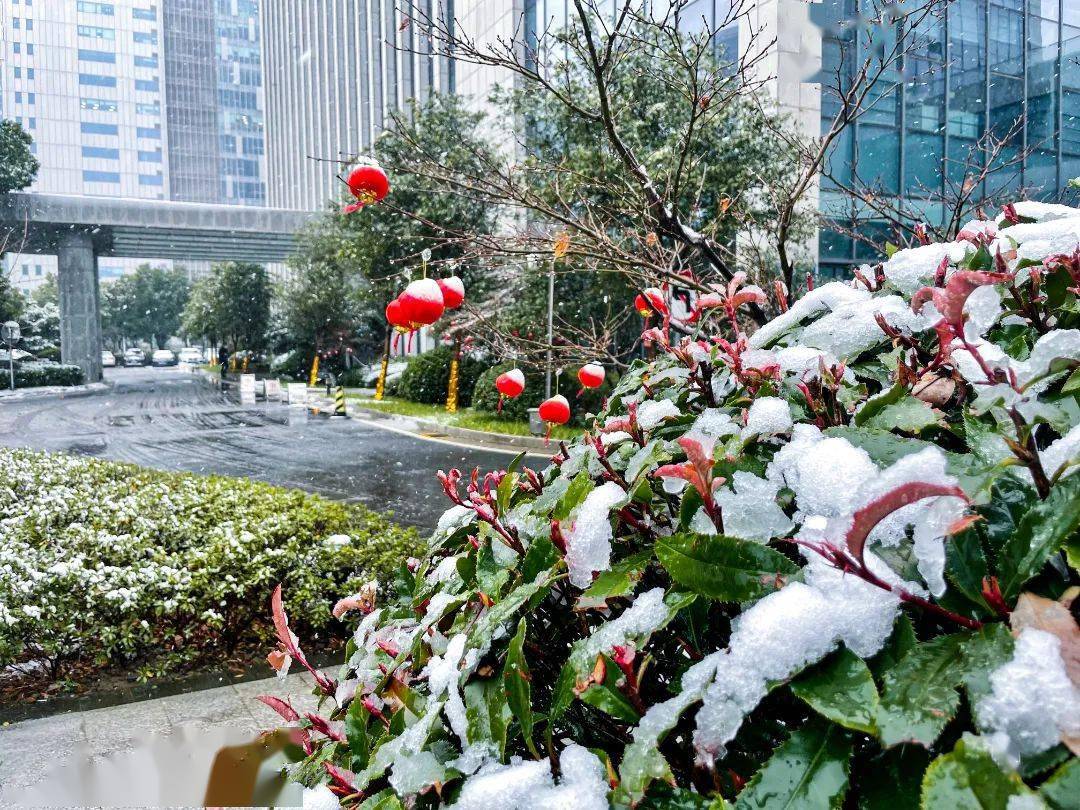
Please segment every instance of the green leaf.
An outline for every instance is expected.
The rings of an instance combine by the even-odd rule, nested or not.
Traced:
[[[472,680],[464,688],[464,700],[466,705],[467,735],[470,743],[492,742],[501,758],[506,746],[507,728],[511,718],[511,712],[507,704],[507,696],[500,678],[489,678],[484,680]]]
[[[689,485],[684,488],[679,510],[679,528],[685,531],[688,530],[694,517],[703,505],[703,501],[695,487]]]
[[[507,655],[502,674],[508,704],[518,723],[527,746],[534,757],[540,758],[532,739],[534,722],[531,699],[531,678],[523,648],[527,627],[526,619],[523,617],[518,625],[517,631],[508,645]]]
[[[558,559],[558,551],[548,537],[542,537],[533,541],[527,550],[521,568],[522,581],[527,582],[533,582],[537,575],[550,569]]]
[[[966,734],[950,753],[940,756],[931,763],[924,776],[922,788],[922,806],[928,808],[962,808],[966,810],[1005,810],[1011,796],[1033,795],[1017,774],[1004,773],[984,748],[980,747],[977,739]]]
[[[910,395],[906,387],[897,383],[889,389],[867,400],[854,416],[854,422],[857,426],[887,431],[898,430],[905,432],[918,432],[925,428],[938,422],[938,417],[928,404]]]
[[[946,553],[946,562],[945,575],[962,595],[983,611],[987,610],[982,594],[982,581],[989,574],[978,531],[974,528],[970,528],[952,537],[945,545]]]
[[[618,684],[622,677],[622,672],[608,656],[604,656],[606,665],[605,678],[603,684],[594,684],[588,687],[579,697],[583,702],[603,711],[620,721],[630,724],[637,724],[640,720],[640,715],[633,705],[620,689]]]
[[[370,797],[358,806],[356,810],[402,810],[402,806],[400,801],[392,789],[389,788]]]
[[[367,732],[367,724],[370,714],[364,707],[362,700],[354,699],[351,703],[345,718],[345,731],[351,753],[353,757],[352,770],[361,770],[366,768],[370,755],[370,744]]]
[[[492,606],[490,610],[477,621],[470,632],[467,642],[468,647],[479,647],[489,641],[492,633],[500,626],[511,619],[518,610],[535,595],[543,589],[550,587],[550,579],[541,573],[534,581],[523,583],[509,592],[503,599]]]
[[[633,484],[643,472],[647,472],[653,469],[661,463],[669,460],[673,457],[673,453],[669,448],[668,443],[662,439],[653,439],[647,443],[645,447],[637,450],[627,463],[624,478],[628,483]]]
[[[658,783],[639,804],[635,805],[639,810],[724,810],[729,806],[721,796],[711,797],[706,797],[686,789],[673,787],[665,783]]]
[[[895,623],[893,632],[880,652],[869,661],[869,667],[876,677],[881,678],[884,672],[894,666],[912,649],[916,646],[917,641],[911,621],[906,614],[901,614]]]
[[[1039,795],[1052,810],[1074,810],[1077,806],[1077,798],[1080,794],[1080,760],[1074,757],[1059,768],[1039,789]]]
[[[768,546],[731,537],[687,534],[679,534],[659,539],[655,548],[657,557],[675,582],[709,598],[724,601],[739,602],[759,598],[777,590],[784,578],[794,575],[799,570],[788,558]]]
[[[526,451],[522,451],[513,459],[507,468],[507,472],[511,474],[515,473],[520,469],[526,455]]]
[[[834,725],[823,723],[812,723],[793,733],[789,739],[778,748],[736,798],[735,810],[790,808],[805,810],[840,808],[848,787],[848,770],[852,747],[846,733]]]
[[[628,557],[613,565],[611,569],[600,573],[590,586],[579,598],[575,607],[579,610],[605,607],[607,599],[628,596],[632,594],[641,578],[644,568],[649,564],[653,555],[651,551],[643,551]]]
[[[898,746],[870,759],[861,761],[858,769],[853,768],[852,781],[858,791],[858,803],[860,810],[880,810],[885,807],[891,810],[920,810],[921,783],[931,755],[925,750],[916,746]]]
[[[1009,602],[1016,597],[1026,581],[1039,573],[1051,555],[1062,547],[1068,538],[1080,528],[1080,475],[1074,475],[1058,482],[1045,500],[1037,503],[1025,513],[1015,531],[1002,548],[999,569],[999,581],[1004,598]]]
[[[555,507],[552,518],[561,521],[567,519],[574,509],[582,503],[590,492],[594,489],[595,485],[588,473],[583,471],[572,480],[566,492]]]
[[[496,495],[496,501],[499,515],[504,515],[509,509],[512,496],[515,490],[519,475],[509,470],[506,475],[504,475],[497,488]]]
[[[900,250],[899,246],[891,242],[887,241],[885,244],[885,253],[887,258],[890,258],[894,255]]]
[[[876,715],[879,704],[879,695],[871,673],[865,662],[845,647],[822,663],[805,672],[791,683],[792,692],[824,717],[846,728],[870,734],[877,734]]]
[[[957,708],[959,697],[956,687],[964,674],[962,648],[969,635],[962,633],[938,637],[913,648],[899,662],[884,673],[881,700],[877,721],[882,742],[886,747],[905,742],[915,742],[927,746],[931,746]]]
[[[476,568],[475,573],[477,585],[482,592],[493,598],[497,598],[503,587],[509,579],[509,572],[495,561],[491,543],[500,542],[493,537],[490,542],[483,545],[478,551],[476,557]]]
[[[1009,661],[1012,656],[1014,644],[1013,638],[1006,625],[996,622],[985,626],[973,635],[963,644],[964,668],[962,675],[962,681],[967,692],[969,704],[974,705],[984,696],[992,692],[989,677],[992,672]]]

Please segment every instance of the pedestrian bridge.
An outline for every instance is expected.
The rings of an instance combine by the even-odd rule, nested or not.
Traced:
[[[90,382],[101,378],[101,339],[97,260],[100,256],[195,261],[218,261],[237,260],[263,263],[282,262],[296,251],[296,235],[316,214],[300,211],[181,202],[17,192],[0,199],[0,233],[11,233],[7,246],[8,251],[57,255],[61,318],[61,349],[63,361],[81,366]]]

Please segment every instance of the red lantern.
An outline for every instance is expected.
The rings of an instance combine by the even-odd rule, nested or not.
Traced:
[[[465,296],[465,290],[462,280],[456,276],[451,276],[447,278],[437,279],[437,283],[443,295],[444,304],[447,309],[456,309],[463,303]]]
[[[540,418],[544,421],[550,424],[564,424],[569,421],[571,415],[569,402],[563,395],[556,395],[541,403],[538,410]]]
[[[354,210],[369,204],[382,200],[390,191],[388,177],[382,168],[374,164],[361,164],[351,170],[346,181],[353,196],[357,198],[358,204],[348,207]]]
[[[442,291],[434,279],[420,279],[410,283],[399,297],[404,315],[414,329],[422,326],[431,325],[441,317],[445,309]]]
[[[393,299],[387,306],[385,312],[388,323],[398,331],[408,331],[411,326],[403,311],[402,305],[400,299]]]
[[[496,378],[495,385],[500,394],[507,397],[514,398],[518,396],[524,391],[525,383],[525,378],[523,372],[519,369],[515,368],[501,374]]]
[[[585,388],[596,388],[602,385],[605,378],[606,372],[604,367],[595,363],[589,363],[580,368],[577,375],[580,383]]]
[[[643,318],[647,318],[655,313],[664,316],[668,314],[668,309],[662,291],[657,288],[647,288],[641,293],[636,296],[634,304],[636,309]]]

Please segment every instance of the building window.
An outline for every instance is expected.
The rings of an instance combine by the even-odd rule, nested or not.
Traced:
[[[113,160],[119,160],[120,156],[120,151],[116,148],[99,147],[89,146],[82,146],[81,150],[83,158],[95,158]]]
[[[163,186],[163,178],[160,174],[156,175],[149,175],[139,174],[139,184],[147,186]]]
[[[158,58],[155,56],[148,57],[144,56],[134,56],[134,65],[137,67],[153,68],[155,69],[159,67]]]
[[[28,80],[35,80],[35,68],[31,67],[28,67],[26,72]]]
[[[83,134],[110,135],[114,136],[118,135],[118,126],[114,124],[109,124],[93,122],[81,122],[80,128]]]
[[[116,172],[96,171],[88,170],[83,170],[82,174],[84,182],[93,183],[103,183],[120,184],[120,174]]]
[[[157,32],[133,32],[133,40],[135,43],[146,44],[157,44]]]
[[[113,52],[85,49],[78,49],[78,58],[82,61],[116,64],[116,54]]]
[[[91,110],[103,112],[110,112],[115,113],[118,109],[118,105],[116,101],[111,100],[88,98],[80,98],[80,107],[85,110]]]
[[[154,103],[136,103],[136,110],[137,114],[146,115],[159,115],[161,111],[159,102],[155,101]]]
[[[77,4],[77,11],[85,13],[92,13],[110,16],[115,15],[115,8],[113,4],[96,2],[87,2],[84,0],[80,0]]]
[[[79,83],[82,85],[108,87],[116,88],[117,84],[116,77],[93,74],[87,74],[79,73]]]
[[[161,132],[160,127],[137,127],[137,138],[156,139],[161,139]]]
[[[155,8],[141,9],[143,8],[134,8],[132,11],[133,18],[141,20],[156,21],[157,19],[157,13]]]
[[[158,92],[159,86],[157,79],[151,80],[135,79],[135,88],[137,91]]]
[[[138,159],[140,162],[159,163],[163,162],[163,155],[162,150],[152,151],[138,150]]]
[[[21,67],[15,66],[13,70],[13,75],[15,79],[22,79]]]
[[[107,28],[96,26],[90,26],[78,25],[77,30],[79,36],[107,40],[115,40],[115,30],[111,28]]]

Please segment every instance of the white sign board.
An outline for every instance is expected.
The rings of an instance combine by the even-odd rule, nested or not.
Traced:
[[[307,387],[306,383],[289,383],[287,387],[287,396],[289,405],[295,405],[304,406],[307,402]]]
[[[242,403],[254,402],[256,393],[255,382],[255,376],[252,374],[243,374],[240,378],[240,399]]]
[[[281,399],[282,393],[280,382],[275,379],[269,379],[264,382],[265,395],[266,399],[278,401]]]

